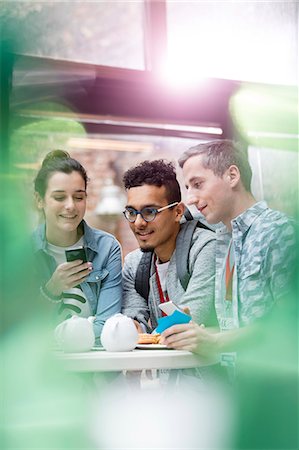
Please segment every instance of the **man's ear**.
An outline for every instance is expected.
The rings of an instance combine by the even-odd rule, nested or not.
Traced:
[[[241,178],[239,168],[235,165],[231,165],[227,171],[227,178],[231,186],[232,187],[236,187],[238,183],[239,183]]]
[[[182,202],[181,202],[175,207],[176,209],[176,222],[180,222],[181,219],[184,213],[185,209],[185,204]]]
[[[34,195],[35,195],[35,199],[36,205],[39,210],[42,210],[44,206],[44,203],[42,198],[39,193],[35,192]]]

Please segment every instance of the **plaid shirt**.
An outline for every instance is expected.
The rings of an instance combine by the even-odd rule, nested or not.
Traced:
[[[215,299],[217,316],[221,330],[236,328],[247,325],[266,314],[277,300],[286,296],[291,283],[292,270],[294,266],[295,254],[295,230],[287,217],[280,212],[272,210],[263,201],[257,203],[233,220],[231,234],[225,227],[217,230],[216,267],[216,294]],[[235,266],[233,281],[233,297],[232,301],[225,300],[225,264],[231,238],[234,246]]]

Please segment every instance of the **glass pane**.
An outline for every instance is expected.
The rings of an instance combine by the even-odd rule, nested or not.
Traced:
[[[127,1],[72,2],[68,1],[56,2],[5,2],[0,5],[0,24],[2,35],[10,35],[16,43],[18,52],[28,54],[95,64],[144,70],[143,39],[143,0],[133,2]]]
[[[293,217],[297,216],[298,212],[298,153],[285,150],[257,147],[250,146],[248,150],[249,160],[253,171],[252,190],[257,200],[266,200],[269,206],[274,209],[281,211]]]
[[[225,1],[175,2],[167,1],[168,27],[169,63],[171,67],[171,72],[177,76],[182,70],[186,74],[193,74],[196,80],[201,76],[210,76],[222,78],[281,84],[297,84],[297,35],[298,3],[294,1],[263,2],[249,1],[236,2]]]

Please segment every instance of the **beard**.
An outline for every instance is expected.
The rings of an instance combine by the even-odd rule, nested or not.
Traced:
[[[154,247],[148,247],[144,248],[140,247],[141,252],[143,253],[147,253],[152,252],[154,251]]]

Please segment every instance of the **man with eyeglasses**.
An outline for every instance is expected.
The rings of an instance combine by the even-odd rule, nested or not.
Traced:
[[[200,228],[196,228],[193,234],[188,263],[191,276],[186,291],[182,286],[178,276],[175,255],[177,237],[182,231],[186,224],[181,223],[186,206],[181,201],[181,192],[173,164],[160,160],[154,161],[145,161],[127,171],[124,175],[123,180],[127,193],[127,203],[124,213],[129,225],[137,240],[140,248],[132,252],[126,256],[123,272],[123,284],[124,292],[122,312],[133,319],[139,332],[152,332],[157,326],[157,319],[162,316],[162,312],[158,307],[159,303],[171,300],[181,309],[189,308],[193,320],[206,326],[212,326],[217,322],[214,307],[215,249],[215,237],[212,231]],[[149,285],[148,300],[137,292],[135,283],[138,266],[144,252],[152,252]]]

